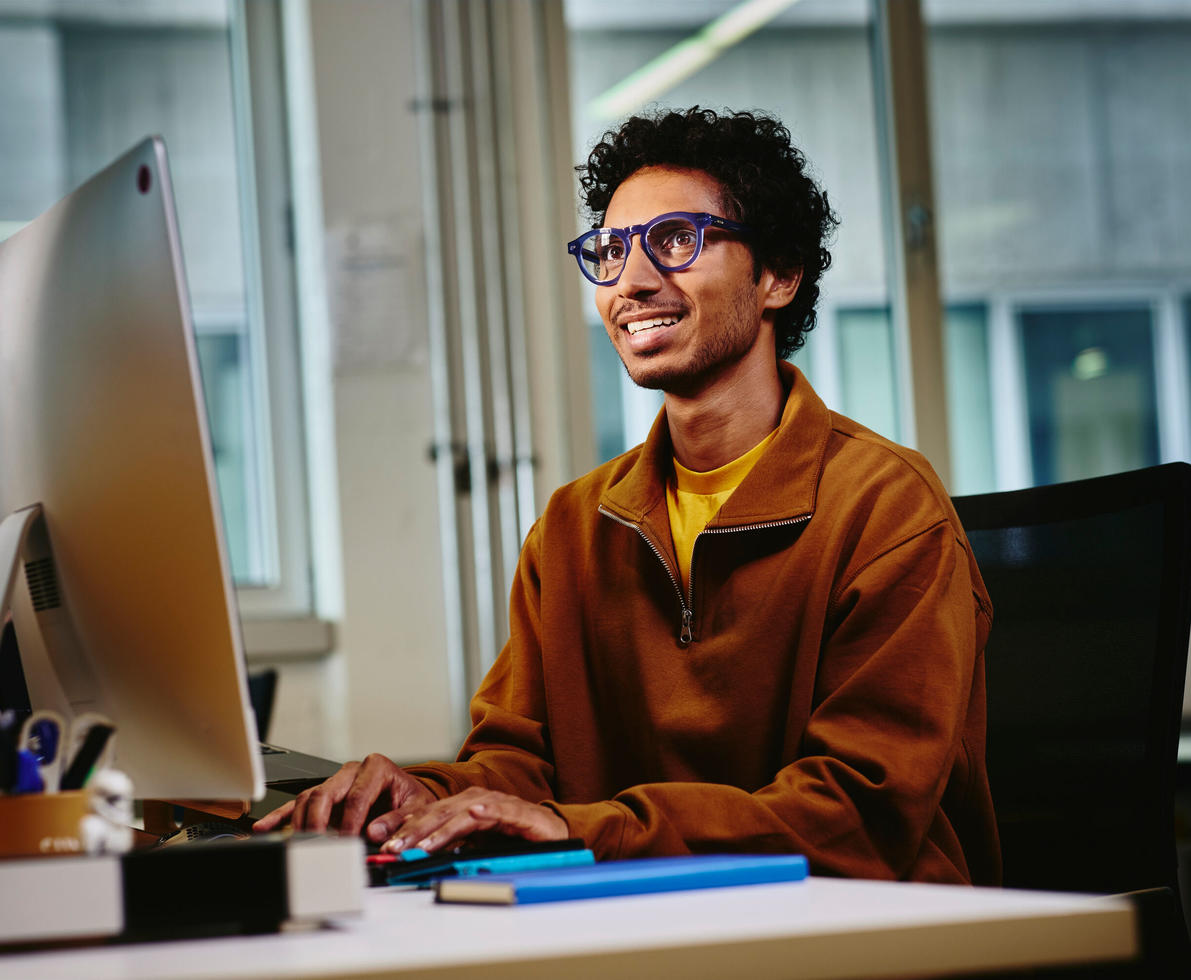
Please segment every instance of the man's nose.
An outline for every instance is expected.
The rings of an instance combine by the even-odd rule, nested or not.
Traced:
[[[664,282],[663,274],[651,260],[640,237],[636,236],[628,255],[617,286],[622,295],[636,295],[655,292],[661,288]]]

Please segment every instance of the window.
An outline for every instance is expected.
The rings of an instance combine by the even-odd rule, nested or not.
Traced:
[[[868,427],[895,440],[903,437],[899,417],[895,340],[889,308],[885,305],[864,307],[837,307],[834,329],[811,334],[806,350],[793,358],[796,364],[819,353],[821,366],[813,375],[822,390],[828,362],[837,375],[832,390],[837,391],[835,407],[850,418],[863,419]],[[951,491],[956,494],[978,492],[993,487],[994,455],[987,307],[979,302],[951,304],[944,311],[946,370],[951,382],[946,390],[951,449]],[[836,345],[828,359],[821,352],[827,342]]]
[[[1181,94],[1191,88],[1191,0],[1140,6],[1122,0],[1000,5],[924,0],[930,143],[941,292],[953,493],[1004,489],[1185,457],[1191,453],[1191,415],[1187,363],[1187,284],[1191,262],[1191,195],[1182,176],[1191,168],[1191,133],[1184,124]],[[811,160],[843,221],[820,303],[820,323],[796,358],[828,403],[893,439],[909,441],[898,339],[890,321],[871,59],[873,18],[870,4],[805,2],[767,7],[769,19],[725,39],[722,16],[758,6],[714,0],[698,4],[568,0],[576,153],[581,159],[600,132],[626,113],[653,104],[767,109],[782,117]],[[600,331],[592,326],[593,358],[612,362],[592,369],[603,455],[642,438],[641,418]],[[1084,348],[1068,349],[1093,324],[1108,363],[1103,376],[1078,378],[1068,369]],[[672,55],[707,48],[697,70],[689,74]],[[663,82],[647,86],[659,65],[673,69]],[[1074,435],[1080,427],[1098,432],[1096,445]],[[1098,354],[1092,351],[1075,370],[1090,371]],[[612,100],[637,86],[638,102]],[[605,421],[612,402],[621,405],[619,420]]]
[[[1191,240],[1182,232],[1191,220],[1191,196],[1182,177],[1191,165],[1191,135],[1186,126],[1182,94],[1191,88],[1191,2],[1170,2],[1145,10],[1123,0],[1085,4],[983,5],[979,12],[955,2],[926,3],[931,126],[942,289],[946,303],[984,310],[986,343],[946,352],[952,427],[967,433],[952,440],[957,456],[985,439],[994,446],[995,464],[956,461],[957,475],[966,464],[974,479],[959,484],[968,492],[1070,480],[1188,457],[1188,373],[1175,366],[1186,363],[1186,283],[1191,263]],[[988,399],[974,401],[980,359],[988,362]],[[950,324],[946,340],[963,345]]]
[[[952,493],[959,494],[980,492],[995,487],[995,462],[987,305],[978,302],[951,304],[945,309],[945,371],[950,382],[947,386],[947,413],[949,422],[952,471]]]
[[[883,306],[866,308],[841,307],[836,312],[836,334],[838,339],[841,389],[840,394],[840,410],[851,417],[865,420],[870,428],[896,440],[899,429],[897,421],[897,396],[895,388],[894,342],[889,309]]]
[[[1034,481],[1039,484],[1058,482],[1155,465],[1159,458],[1151,313],[1147,307],[1106,308],[1099,306],[1071,309],[1023,309],[1018,312],[1024,356],[1031,459]]]
[[[243,8],[233,0],[195,0],[191,3],[147,2],[130,6],[115,0],[47,5],[0,0],[0,227],[0,235],[8,235],[150,133],[163,135],[169,156],[232,572],[245,602],[257,611],[297,611],[308,603],[303,573],[282,566],[292,543],[279,541],[279,516],[273,476],[278,442],[270,428],[270,398],[256,207]]]

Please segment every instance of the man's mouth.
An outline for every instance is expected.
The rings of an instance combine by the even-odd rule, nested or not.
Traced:
[[[672,326],[678,323],[682,318],[682,314],[671,314],[671,315],[651,317],[626,323],[625,327],[632,336],[643,332],[664,327]]]

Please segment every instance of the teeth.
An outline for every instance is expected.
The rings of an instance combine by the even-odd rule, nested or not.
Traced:
[[[636,334],[644,330],[652,329],[657,327],[668,326],[675,324],[679,321],[680,317],[676,316],[668,316],[666,317],[657,317],[649,319],[631,322],[626,325],[630,334]]]

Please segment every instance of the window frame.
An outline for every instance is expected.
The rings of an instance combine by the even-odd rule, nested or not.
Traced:
[[[1035,485],[1031,461],[1025,367],[1019,315],[1024,311],[1099,309],[1147,306],[1151,316],[1158,431],[1159,463],[1191,458],[1191,322],[1187,322],[1181,306],[1191,295],[1191,279],[1168,282],[1063,283],[1043,287],[997,291],[957,291],[946,296],[948,303],[985,302],[988,310],[990,385],[993,406],[994,469],[998,490],[1013,490]]]
[[[249,331],[257,357],[246,367],[252,372],[253,412],[261,484],[257,491],[261,552],[270,557],[262,583],[235,584],[242,620],[289,620],[313,618],[314,600],[311,584],[308,506],[304,468],[301,383],[292,222],[292,198],[279,12],[275,4],[229,0],[229,40],[241,194],[242,230],[249,298]]]

